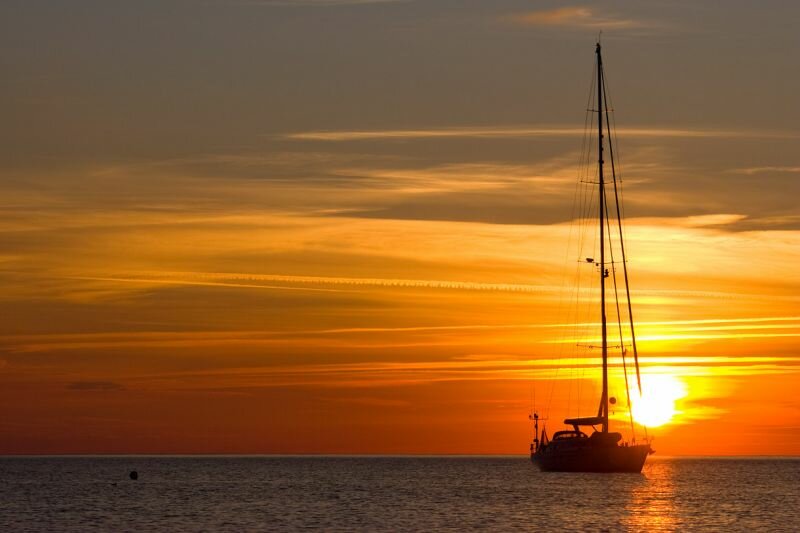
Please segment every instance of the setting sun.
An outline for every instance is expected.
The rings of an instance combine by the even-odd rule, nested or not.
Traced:
[[[676,401],[688,395],[685,383],[672,375],[649,375],[643,377],[645,387],[643,395],[632,402],[632,414],[637,423],[650,427],[655,427],[663,425],[671,421],[679,412],[676,407]]]

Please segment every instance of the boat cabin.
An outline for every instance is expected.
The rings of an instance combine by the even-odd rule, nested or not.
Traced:
[[[552,441],[577,438],[582,439],[587,439],[588,437],[586,434],[580,431],[565,430],[563,431],[559,431],[554,434],[552,438]]]

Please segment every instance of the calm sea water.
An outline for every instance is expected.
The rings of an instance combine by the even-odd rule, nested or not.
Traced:
[[[96,457],[0,458],[0,531],[119,531],[130,530],[203,531],[287,530],[319,528],[330,530],[432,530],[436,529],[547,530],[563,529],[661,531],[683,530],[796,531],[800,528],[800,459],[690,459],[650,458],[642,474],[567,474],[538,472],[525,457],[121,457]],[[136,482],[127,477],[133,468],[140,474]]]

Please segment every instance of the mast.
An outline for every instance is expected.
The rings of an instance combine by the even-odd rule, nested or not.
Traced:
[[[605,297],[605,279],[606,275],[605,260],[605,241],[604,237],[605,199],[603,164],[603,82],[602,69],[601,46],[599,41],[596,46],[597,64],[597,91],[598,113],[598,165],[599,187],[599,211],[600,254],[601,317],[602,331],[602,395],[597,417],[602,418],[602,433],[608,433],[608,367],[607,323]]]

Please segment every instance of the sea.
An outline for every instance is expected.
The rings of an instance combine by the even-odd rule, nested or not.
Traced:
[[[641,474],[540,473],[526,457],[468,456],[82,456],[54,457],[0,457],[0,531],[175,531],[289,531],[315,529],[330,531],[427,531],[450,530],[529,531],[800,531],[800,458],[685,458],[651,457]],[[130,479],[134,470],[139,479]]]

